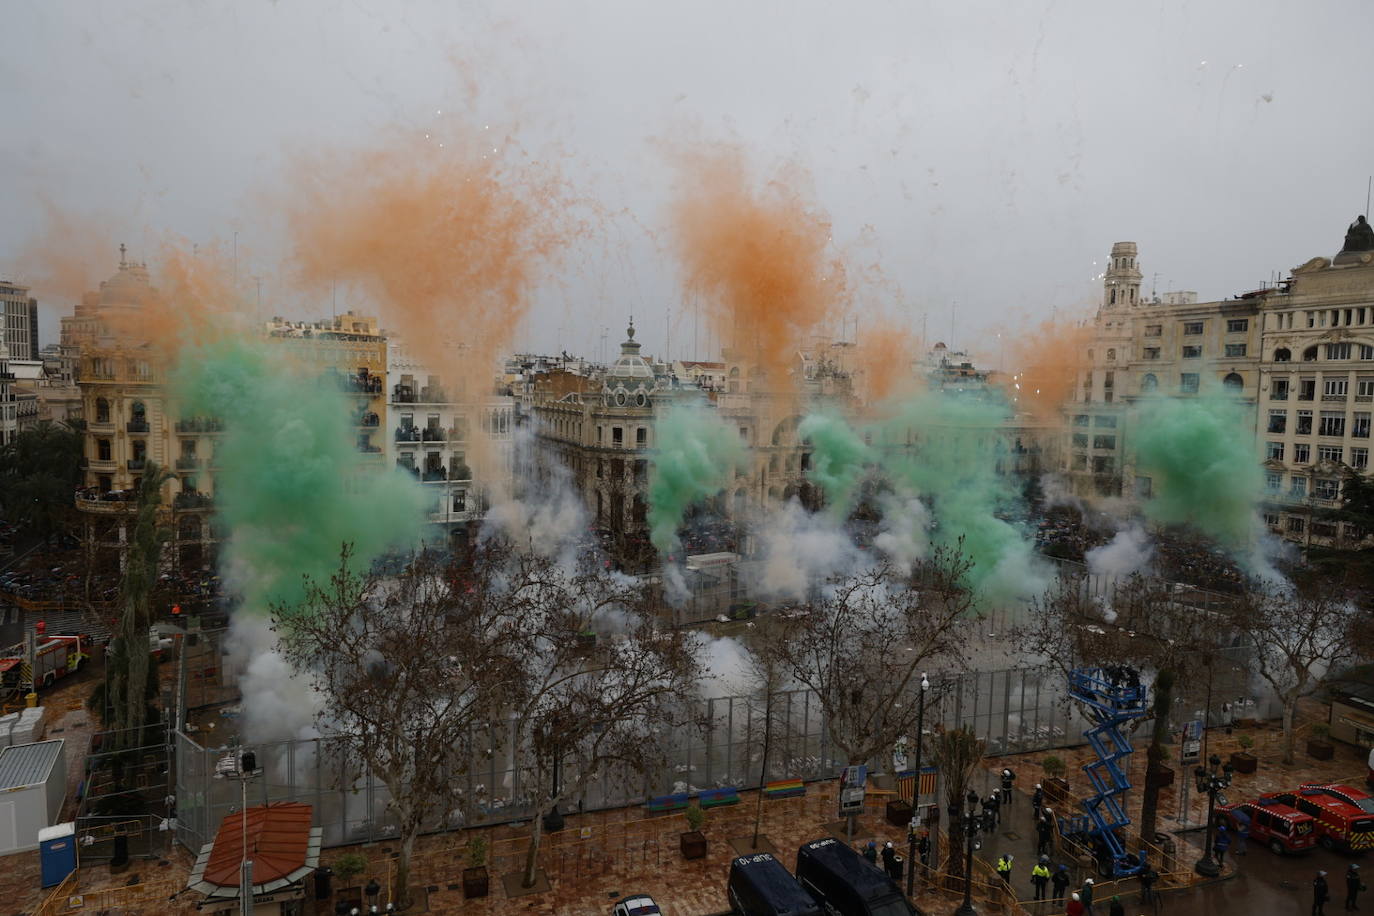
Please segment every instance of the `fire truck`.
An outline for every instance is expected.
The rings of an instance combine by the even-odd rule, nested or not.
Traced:
[[[1275,793],[1261,798],[1274,798],[1315,818],[1318,843],[1325,848],[1347,851],[1361,851],[1374,848],[1374,800],[1361,790],[1346,785],[1331,785],[1327,786],[1305,785],[1294,792]]]
[[[1305,852],[1318,842],[1315,818],[1269,796],[1250,802],[1221,806],[1217,810],[1218,819],[1226,821],[1234,834],[1243,824],[1248,826],[1250,840],[1264,844],[1276,854]]]
[[[83,661],[88,658],[89,638],[83,635],[47,635],[44,621],[39,621],[34,628],[32,649],[25,643],[6,650],[0,657],[0,687],[12,690],[32,685],[34,689],[50,687],[56,680],[78,669]],[[32,670],[27,670],[30,650],[33,658]]]

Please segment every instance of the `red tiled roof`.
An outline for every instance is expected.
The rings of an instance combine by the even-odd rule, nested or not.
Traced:
[[[247,812],[247,841],[248,855],[253,861],[253,883],[259,885],[282,878],[305,866],[312,822],[312,809],[310,805],[290,801],[249,808]],[[237,887],[243,851],[242,812],[225,817],[217,834],[203,877],[206,882],[223,887]]]

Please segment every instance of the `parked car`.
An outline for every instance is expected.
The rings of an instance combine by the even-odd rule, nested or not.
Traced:
[[[1303,852],[1312,848],[1317,842],[1316,822],[1314,818],[1274,798],[1265,798],[1252,801],[1217,807],[1218,822],[1225,822],[1234,834],[1243,825],[1248,828],[1250,840],[1265,845],[1276,854]]]
[[[742,916],[821,916],[822,911],[817,904],[779,860],[767,852],[734,858],[731,864],[727,887],[727,894],[733,913]]]
[[[825,838],[801,846],[797,853],[796,876],[801,885],[826,912],[835,916],[912,916],[916,912],[905,899],[900,889],[882,870],[869,863],[849,846],[833,838]]]
[[[634,894],[623,898],[614,905],[613,916],[656,916],[661,913],[660,908],[650,896],[641,894]]]

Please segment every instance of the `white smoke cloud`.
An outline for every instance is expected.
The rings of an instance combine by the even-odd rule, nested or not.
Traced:
[[[811,515],[794,500],[767,517],[759,527],[759,551],[762,561],[753,569],[757,581],[752,584],[756,593],[764,597],[804,599],[812,585],[828,577],[848,573],[864,564],[864,557],[845,531],[825,514]]]
[[[227,640],[230,661],[239,665],[239,686],[241,697],[241,724],[244,738],[250,742],[268,742],[317,736],[316,715],[322,704],[320,697],[306,679],[295,675],[286,659],[277,650],[277,637],[266,617],[239,611],[233,615]]]
[[[1086,552],[1085,557],[1089,572],[1094,575],[1123,578],[1147,569],[1154,555],[1154,546],[1148,533],[1139,522],[1133,522],[1126,527],[1118,531],[1111,541]]]
[[[921,500],[913,496],[899,496],[885,492],[879,500],[879,507],[882,513],[881,530],[874,540],[874,546],[886,555],[903,575],[909,575],[915,563],[925,558],[929,552],[930,542],[928,533],[931,522],[929,511]]]
[[[706,673],[701,685],[701,693],[707,697],[719,697],[745,694],[753,688],[754,677],[751,652],[739,641],[729,637],[705,637],[700,650]]]

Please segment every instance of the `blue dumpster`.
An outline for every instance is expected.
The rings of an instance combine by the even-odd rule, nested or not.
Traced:
[[[58,885],[77,868],[75,832],[75,823],[71,822],[40,829],[38,833],[40,852],[42,887],[46,888]]]

